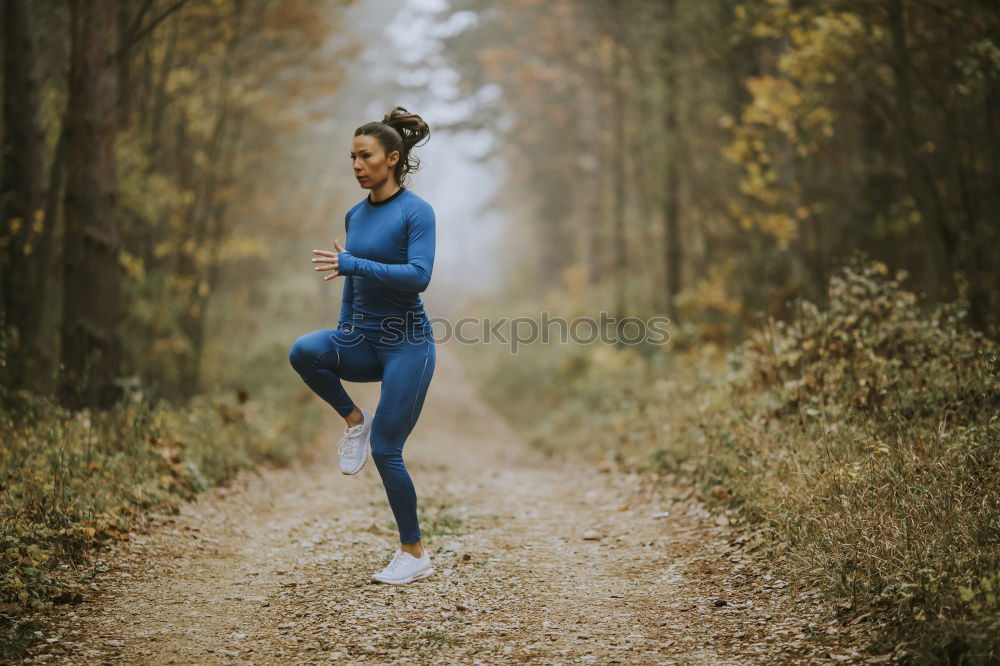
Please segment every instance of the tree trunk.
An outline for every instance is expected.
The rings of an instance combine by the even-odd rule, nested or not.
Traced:
[[[667,60],[664,64],[664,75],[667,94],[667,107],[664,116],[666,139],[668,143],[666,171],[666,189],[663,214],[666,270],[665,310],[674,321],[677,317],[674,306],[675,299],[681,288],[681,270],[682,242],[679,223],[680,172],[679,168],[680,152],[680,138],[678,130],[679,98],[676,68],[680,55],[677,45],[677,31],[673,25],[676,19],[675,8],[675,0],[664,0],[665,30],[666,43],[662,51],[667,55]]]
[[[4,32],[3,111],[4,133],[3,158],[3,223],[0,240],[0,321],[7,332],[7,362],[4,383],[13,388],[38,387],[41,383],[42,337],[40,332],[45,290],[43,264],[39,257],[44,255],[42,242],[52,223],[44,214],[46,193],[44,160],[45,138],[39,110],[39,83],[33,67],[36,59],[32,27],[31,2],[27,0],[7,0],[4,4]]]
[[[61,358],[66,370],[60,379],[59,392],[62,405],[73,408],[87,407],[105,409],[120,397],[120,389],[115,383],[121,356],[119,331],[120,299],[119,235],[116,216],[117,190],[114,159],[114,150],[117,125],[117,89],[118,69],[116,64],[118,0],[71,0],[71,37],[69,89],[67,124],[68,135],[66,173],[64,256],[65,273]]]
[[[891,63],[896,78],[896,103],[901,123],[901,131],[896,135],[903,162],[909,191],[917,203],[922,221],[927,231],[928,255],[937,272],[939,291],[934,297],[939,300],[944,294],[939,290],[951,287],[958,240],[948,223],[936,184],[932,175],[917,150],[916,124],[912,91],[909,50],[906,39],[905,17],[902,0],[889,0],[888,14],[894,52],[894,57]]]
[[[238,0],[234,3],[232,19],[236,26],[227,46],[218,88],[218,107],[213,130],[206,148],[206,170],[201,188],[197,192],[189,220],[189,228],[194,230],[195,252],[182,251],[181,277],[190,279],[194,288],[191,293],[189,306],[180,318],[181,329],[191,342],[192,353],[183,363],[181,369],[182,385],[196,392],[201,384],[202,358],[204,343],[204,321],[211,289],[211,260],[217,254],[210,251],[204,265],[197,259],[198,249],[220,242],[223,231],[221,218],[213,219],[213,215],[222,215],[223,209],[218,207],[217,194],[233,151],[227,151],[229,133],[233,115],[232,82],[236,52],[242,35],[241,31],[243,3]]]
[[[623,17],[619,14],[616,18],[612,60],[613,67],[612,78],[614,101],[612,106],[615,139],[613,148],[614,192],[613,228],[614,254],[614,264],[612,273],[615,283],[615,310],[616,330],[615,343],[617,348],[623,346],[622,339],[623,321],[626,315],[626,229],[625,210],[626,206],[625,141],[625,97],[623,88],[621,42]]]
[[[40,319],[39,330],[40,349],[39,364],[39,378],[43,382],[38,388],[39,392],[50,396],[54,391],[55,370],[59,362],[59,326],[62,304],[62,282],[64,275],[64,268],[56,252],[57,230],[62,218],[60,205],[64,190],[63,186],[67,145],[68,144],[65,113],[60,122],[59,134],[48,170],[48,191],[46,197],[44,218],[47,222],[43,228],[37,260],[40,273],[38,298],[36,303]]]

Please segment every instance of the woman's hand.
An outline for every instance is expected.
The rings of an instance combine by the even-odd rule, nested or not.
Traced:
[[[319,258],[313,258],[312,262],[318,264],[315,269],[317,271],[334,271],[333,274],[323,277],[324,281],[339,276],[338,253],[346,250],[339,244],[339,240],[335,239],[333,245],[335,251],[333,252],[322,250],[313,250],[314,254],[319,255]]]

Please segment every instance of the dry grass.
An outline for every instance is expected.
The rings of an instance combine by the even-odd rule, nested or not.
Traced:
[[[874,647],[883,652],[905,642],[911,655],[924,662],[983,663],[1000,658],[1000,370],[996,346],[965,326],[959,304],[929,312],[880,265],[856,262],[830,281],[827,310],[802,302],[793,323],[767,322],[743,345],[724,355],[675,334],[671,349],[549,346],[525,346],[516,364],[495,355],[483,385],[484,394],[540,445],[612,458],[627,466],[691,480],[704,498],[738,510],[739,519],[769,530],[771,553],[783,555],[791,577],[822,583],[829,610],[867,622]]]
[[[16,404],[6,395],[0,415],[0,472],[3,476],[0,497],[0,646],[0,658],[13,658],[33,641],[39,618],[56,603],[78,601],[83,583],[73,571],[92,551],[127,534],[131,525],[151,506],[169,506],[229,477],[239,469],[265,461],[286,462],[303,442],[308,442],[319,412],[306,394],[266,395],[253,399],[230,393],[198,396],[182,407],[151,401],[139,395],[105,413],[68,412],[44,399],[19,396]]]

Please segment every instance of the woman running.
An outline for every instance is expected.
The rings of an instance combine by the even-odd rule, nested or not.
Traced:
[[[343,474],[358,474],[371,454],[381,478],[398,528],[401,545],[385,568],[372,576],[374,580],[387,583],[408,583],[434,573],[428,552],[422,547],[415,489],[402,458],[403,445],[420,414],[435,366],[436,346],[420,295],[430,282],[435,252],[435,213],[428,202],[405,187],[405,175],[420,165],[410,154],[411,148],[430,134],[424,119],[397,105],[381,120],[364,124],[356,130],[350,155],[356,179],[370,194],[346,212],[346,246],[334,241],[335,252],[314,250],[315,271],[330,271],[323,280],[344,276],[342,307],[337,328],[317,330],[299,337],[290,347],[289,360],[304,382],[344,418],[347,426],[338,447]],[[341,382],[381,382],[380,399],[374,413],[356,406]]]

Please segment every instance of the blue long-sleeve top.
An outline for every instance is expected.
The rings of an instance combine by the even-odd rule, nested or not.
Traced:
[[[436,222],[433,209],[427,201],[406,188],[402,188],[391,196],[375,204],[367,197],[352,207],[345,215],[346,240],[343,252],[338,253],[339,274],[344,277],[343,295],[338,328],[349,322],[358,327],[377,329],[389,317],[400,321],[408,315],[416,323],[426,326],[426,314],[420,294],[429,286],[434,261]]]

